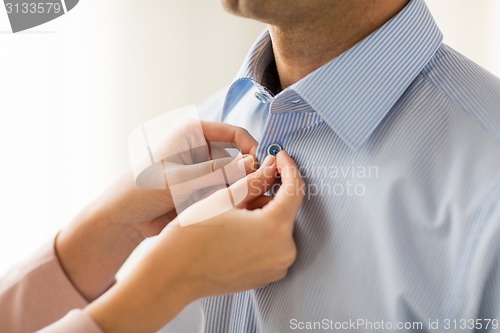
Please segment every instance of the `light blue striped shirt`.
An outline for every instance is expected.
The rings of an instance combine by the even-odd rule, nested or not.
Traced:
[[[270,144],[277,143],[287,150],[299,165],[308,188],[304,203],[297,217],[295,235],[299,257],[286,278],[265,288],[227,296],[203,299],[189,306],[161,332],[262,332],[266,333],[319,331],[357,332],[374,331],[447,332],[500,331],[494,328],[500,312],[500,80],[442,43],[442,36],[423,0],[413,0],[387,24],[332,61],[276,95],[266,88],[264,73],[274,60],[269,34],[265,32],[253,46],[237,78],[225,96],[219,95],[199,108],[203,118],[224,121],[247,128],[259,141],[258,157],[262,161]]]

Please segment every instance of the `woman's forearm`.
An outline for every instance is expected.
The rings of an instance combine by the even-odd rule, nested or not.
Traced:
[[[97,300],[88,306],[84,310],[101,328],[106,333],[115,333],[156,332],[167,323],[171,321],[185,306],[202,296],[195,283],[186,276],[182,270],[187,265],[182,255],[165,256],[160,254],[165,251],[152,250],[136,267],[136,269],[123,280],[119,282]],[[164,246],[162,244],[157,244],[156,248]]]
[[[92,301],[104,293],[114,282],[115,274],[138,244],[143,240],[142,235],[132,227],[109,222],[109,217],[102,213],[98,213],[88,209],[77,217],[74,222],[60,233],[56,240],[55,248],[64,270],[74,285],[88,301]]]

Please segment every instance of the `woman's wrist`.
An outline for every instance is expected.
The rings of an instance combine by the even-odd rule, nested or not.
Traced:
[[[187,279],[182,268],[188,263],[182,262],[175,256],[166,257],[154,249],[137,265],[136,269],[119,282],[105,294],[88,306],[84,310],[101,328],[105,333],[150,332],[156,332],[175,317],[186,306],[200,297],[192,281]]]
[[[113,223],[105,214],[86,210],[75,218],[74,222],[58,234],[55,244],[56,252],[63,268],[75,287],[89,301],[96,299],[114,284],[116,273],[131,253],[143,239],[142,235],[132,227]]]

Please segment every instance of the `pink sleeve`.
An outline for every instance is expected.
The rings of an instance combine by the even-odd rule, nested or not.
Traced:
[[[101,332],[96,324],[81,311],[67,313],[73,309],[79,309],[86,306],[87,302],[74,287],[65,274],[54,251],[52,242],[39,251],[35,256],[13,268],[5,276],[0,278],[0,332],[11,332],[19,333],[36,331],[58,320],[67,314],[60,322],[53,325],[54,329],[48,327],[42,332],[63,332],[57,328],[68,328],[71,322],[80,325],[85,322],[86,327],[85,332]],[[65,332],[78,332],[75,328]]]

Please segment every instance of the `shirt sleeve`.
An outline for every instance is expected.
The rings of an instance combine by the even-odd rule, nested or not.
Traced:
[[[85,332],[100,332],[96,324],[81,311],[67,312],[85,307],[88,303],[73,285],[64,272],[54,249],[53,241],[44,247],[28,260],[11,269],[5,276],[0,278],[0,332],[14,332],[19,333],[36,331],[64,317],[61,321],[47,328],[42,332],[63,332],[57,329],[70,327],[71,323],[85,327]],[[76,328],[71,328],[68,332],[81,332]]]

